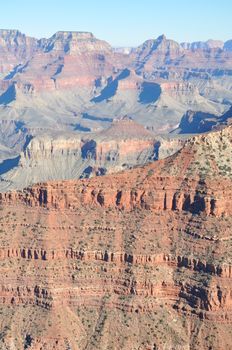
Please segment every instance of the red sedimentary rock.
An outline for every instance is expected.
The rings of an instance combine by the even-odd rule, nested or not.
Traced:
[[[18,349],[63,349],[67,347],[74,349],[110,348],[115,349],[139,348],[144,349],[186,348],[197,349],[230,349],[232,342],[229,325],[232,320],[232,268],[230,243],[231,235],[232,214],[230,205],[232,196],[230,163],[224,168],[223,159],[231,149],[231,127],[196,137],[186,142],[182,150],[167,159],[121,173],[91,179],[54,182],[39,184],[23,190],[1,193],[0,204],[0,263],[1,269],[0,306],[3,330],[1,347],[13,345]],[[206,168],[202,167],[213,150],[212,166]],[[14,329],[17,325],[18,337],[14,340]],[[136,334],[140,322],[140,335]],[[17,309],[17,317],[12,324]]]

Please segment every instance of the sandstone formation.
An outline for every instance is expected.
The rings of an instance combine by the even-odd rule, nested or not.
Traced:
[[[42,183],[22,190],[2,193],[0,197],[0,262],[2,279],[0,289],[1,333],[1,348],[32,349],[160,349],[230,349],[232,341],[230,326],[232,315],[231,290],[232,260],[230,243],[232,210],[230,205],[232,196],[231,181],[232,177],[231,166],[232,128],[227,126],[225,129],[194,137],[188,140],[180,151],[168,158],[135,169],[91,179]]]

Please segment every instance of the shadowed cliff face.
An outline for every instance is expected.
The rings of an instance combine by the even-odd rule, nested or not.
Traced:
[[[222,127],[226,125],[230,125],[232,121],[232,108],[231,108],[221,116],[212,115],[208,113],[199,112],[187,111],[185,115],[182,118],[179,126],[180,132],[180,133],[184,133],[188,132],[193,133],[197,133],[208,132],[208,131]]]
[[[121,72],[117,78],[112,81],[109,81],[109,82],[106,87],[102,90],[100,95],[94,98],[92,101],[96,103],[103,102],[101,101],[107,100],[115,95],[118,88],[119,82],[121,80],[125,79],[130,76],[130,71],[127,69],[126,69]]]
[[[74,349],[102,349],[108,347],[112,349],[144,348],[152,350],[165,348],[218,349],[230,348],[232,340],[228,326],[232,317],[232,305],[231,300],[232,256],[230,247],[232,216],[230,203],[232,195],[230,160],[225,169],[223,161],[231,151],[231,126],[224,129],[190,139],[178,153],[162,161],[117,174],[85,180],[49,182],[24,189],[0,194],[0,266],[2,279],[0,289],[0,309],[3,316],[1,344],[8,347],[12,344],[19,350],[26,348],[63,349],[67,346]],[[17,339],[12,336],[17,326]]]
[[[148,83],[143,83],[142,86],[142,90],[139,96],[140,102],[145,104],[148,103],[156,102],[160,96],[161,92],[161,89],[159,85],[158,84]]]
[[[10,86],[0,97],[0,105],[6,105],[10,103],[15,100],[16,96],[16,93],[14,85]]]

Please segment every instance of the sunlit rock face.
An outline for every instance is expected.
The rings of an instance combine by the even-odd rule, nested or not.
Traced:
[[[39,184],[24,189],[0,194],[0,246],[0,266],[2,279],[0,289],[0,307],[4,332],[0,340],[3,348],[14,345],[17,349],[39,349],[62,349],[66,346],[76,349],[99,348],[123,349],[145,347],[149,349],[180,346],[193,349],[230,348],[232,342],[229,325],[232,317],[231,289],[232,265],[230,246],[232,215],[230,203],[232,195],[232,177],[230,160],[232,134],[230,126],[220,130],[190,138],[178,152],[170,157],[145,166],[115,174],[81,180],[56,181]],[[124,129],[132,122],[123,120]],[[128,337],[128,327],[134,335]],[[14,337],[16,325],[18,337]],[[137,335],[138,324],[142,325]],[[33,144],[34,152],[38,145]]]

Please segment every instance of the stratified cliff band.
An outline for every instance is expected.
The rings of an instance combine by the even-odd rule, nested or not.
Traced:
[[[0,199],[0,253],[1,279],[0,292],[1,332],[1,349],[33,349],[174,349],[229,349],[232,342],[230,325],[232,320],[232,258],[230,246],[232,217],[231,201],[232,195],[232,176],[231,167],[232,133],[231,126],[221,130],[190,138],[181,150],[169,158],[127,171],[90,179],[42,183],[22,190],[2,193]]]

